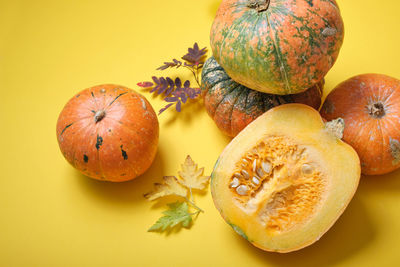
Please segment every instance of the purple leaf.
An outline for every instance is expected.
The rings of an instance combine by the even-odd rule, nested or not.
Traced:
[[[181,79],[177,77],[175,80],[175,85],[177,89],[181,88],[182,85],[181,80]]]
[[[184,93],[181,97],[181,101],[184,103],[186,103],[187,99],[187,95],[185,94]]]
[[[171,78],[167,77],[166,76],[166,81],[167,81],[170,87],[174,87],[174,82]]]
[[[174,96],[172,97],[166,97],[164,100],[167,102],[175,102],[179,100],[179,97]]]
[[[181,58],[191,64],[186,65],[188,66],[192,66],[196,65],[203,64],[205,59],[204,57],[207,52],[207,48],[205,46],[204,48],[200,50],[198,45],[196,42],[193,47],[194,48],[188,48],[188,53]]]
[[[168,68],[172,68],[174,67],[179,68],[182,64],[182,62],[175,59],[173,59],[173,62],[164,62],[164,65],[163,65],[156,69],[159,70],[164,70]]]
[[[145,81],[147,82],[141,82],[137,83],[138,86],[144,88],[149,88],[153,86],[154,84],[151,82]]]
[[[159,79],[155,76],[152,77],[152,78],[155,84],[160,84],[160,83]]]
[[[171,106],[174,104],[172,103],[169,104],[164,107],[165,108],[160,109],[158,115],[159,115]]]
[[[168,84],[167,80],[163,77],[160,77],[160,83],[161,85],[158,91],[158,95],[159,94],[165,93],[163,92],[168,88]]]
[[[184,87],[185,89],[190,87],[190,81],[188,80],[186,80],[184,84]]]
[[[181,101],[178,101],[176,104],[176,111],[181,112]]]
[[[151,91],[150,89],[150,93],[156,92],[154,93],[158,94],[158,90],[160,87],[160,85],[158,85],[154,87],[153,88]]]

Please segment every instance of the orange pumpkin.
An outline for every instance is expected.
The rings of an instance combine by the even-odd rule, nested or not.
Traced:
[[[159,131],[158,119],[151,105],[143,96],[132,90],[122,86],[114,85],[99,85],[82,91],[73,97],[66,105],[59,116],[57,124],[57,136],[60,149],[67,161],[84,174],[95,179],[119,182],[130,180],[142,174],[149,168],[153,161],[157,150]]]
[[[362,172],[367,175],[378,175],[388,173],[400,167],[400,80],[383,75],[377,74],[364,74],[352,78],[338,85],[328,96],[321,110],[321,114],[325,119],[330,120],[341,116],[345,121],[344,141],[352,146],[357,152],[361,160]]]

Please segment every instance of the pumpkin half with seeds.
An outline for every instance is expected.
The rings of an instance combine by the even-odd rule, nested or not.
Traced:
[[[259,116],[268,110],[276,106],[288,103],[302,103],[310,106],[316,109],[320,108],[323,88],[324,84],[324,79],[305,92],[293,95],[286,95],[282,96],[263,93],[250,89],[237,83],[229,77],[222,67],[217,62],[214,57],[210,57],[205,63],[202,72],[202,89],[204,96],[204,102],[207,112],[222,132],[227,135],[233,137],[237,135],[242,130]]]
[[[130,180],[142,174],[149,168],[153,161],[157,150],[159,130],[157,117],[151,105],[143,96],[132,90],[122,86],[108,84],[92,87],[82,91],[69,100],[59,116],[57,124],[57,139],[62,153],[69,163],[84,174],[95,179],[119,182]]]
[[[288,104],[273,108],[259,117],[234,138],[221,154],[215,166],[211,179],[211,190],[215,205],[225,220],[238,233],[256,246],[266,251],[287,252],[294,251],[309,245],[318,240],[334,223],[343,212],[355,193],[360,177],[360,163],[357,154],[352,147],[340,140],[343,130],[343,120],[339,119],[325,124],[317,111],[308,106],[300,104]]]
[[[320,82],[336,61],[344,39],[344,26],[336,0],[223,0],[217,12],[211,31],[211,47],[215,58],[233,80],[252,89],[267,93],[284,95],[300,93]]]

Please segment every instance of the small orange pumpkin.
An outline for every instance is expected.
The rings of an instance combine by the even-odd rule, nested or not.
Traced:
[[[57,124],[57,136],[60,149],[67,161],[84,174],[95,179],[119,182],[130,180],[144,173],[153,162],[157,149],[159,133],[159,126],[157,117],[151,105],[143,96],[132,90],[122,86],[114,85],[99,85],[82,91],[73,97],[66,105],[59,116]]]
[[[388,173],[400,167],[400,80],[383,75],[377,74],[364,74],[352,78],[338,85],[328,96],[321,110],[321,114],[325,119],[330,120],[339,117],[343,118],[345,122],[345,127],[343,140],[354,148],[357,152],[361,160],[362,173],[368,175],[378,175]]]

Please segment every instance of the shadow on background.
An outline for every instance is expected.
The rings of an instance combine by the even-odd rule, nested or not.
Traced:
[[[400,169],[398,170],[388,174],[375,176],[368,176],[362,175],[361,179],[360,180],[360,185],[358,190],[367,191],[368,193],[374,191],[374,192],[381,191],[391,191],[400,192]]]
[[[88,177],[75,170],[74,171],[74,175],[79,186],[83,192],[91,198],[98,200],[102,203],[116,204],[121,205],[125,204],[131,206],[139,203],[145,201],[143,194],[145,192],[151,191],[153,187],[153,183],[159,181],[163,175],[164,171],[164,167],[162,159],[162,152],[160,146],[153,163],[145,174],[130,181],[118,183],[99,181]]]
[[[180,113],[175,110],[175,106],[170,107],[170,112],[164,112],[170,114],[162,114],[165,116],[169,116],[169,118],[164,122],[165,126],[171,125],[179,120],[183,122],[185,125],[189,125],[195,121],[200,116],[199,113],[205,112],[203,100],[202,99],[198,99],[194,100],[188,100],[188,102],[182,105],[182,109]]]
[[[243,249],[246,250],[262,259],[267,263],[279,266],[294,266],[298,267],[307,266],[325,266],[339,263],[346,258],[357,253],[357,251],[368,245],[374,239],[376,232],[370,221],[366,210],[362,202],[356,196],[351,202],[346,210],[330,230],[318,241],[312,245],[301,250],[289,253],[283,254],[269,252],[265,252],[253,246],[237,234],[232,234],[235,238],[236,242],[239,242]]]

